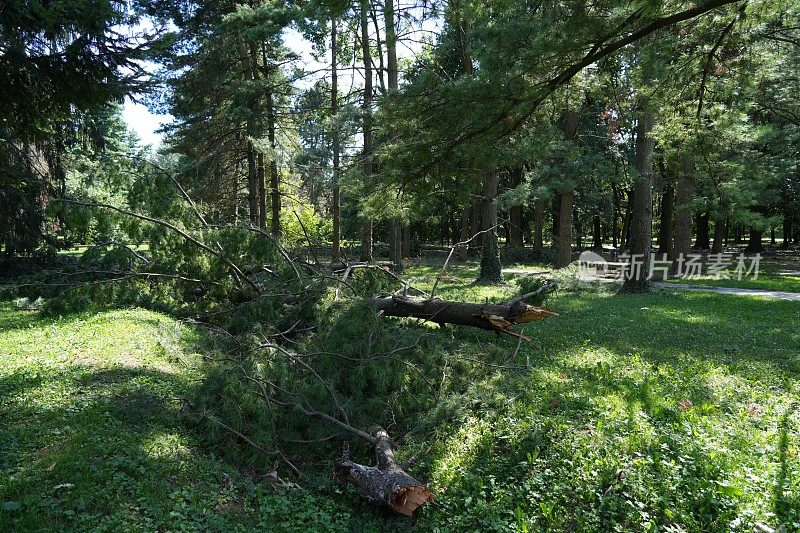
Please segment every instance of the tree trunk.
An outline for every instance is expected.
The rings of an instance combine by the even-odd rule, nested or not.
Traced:
[[[471,236],[470,232],[471,230],[471,221],[472,207],[468,203],[464,208],[462,213],[461,226],[459,238],[459,242],[466,242]],[[468,258],[469,244],[459,246],[458,255],[459,260],[466,261]]]
[[[562,268],[567,266],[571,263],[572,257],[572,209],[574,201],[574,191],[571,190],[562,192],[559,196],[560,198],[559,213],[557,257],[556,260],[556,268]]]
[[[270,163],[270,186],[271,208],[271,222],[270,229],[273,236],[279,238],[282,233],[280,218],[281,212],[281,198],[279,188],[279,174],[276,157],[277,144],[276,143],[276,116],[272,89],[269,88],[266,95],[267,103],[268,137],[272,153]]]
[[[574,190],[562,191],[560,196],[558,224],[558,242],[556,264],[556,268],[562,268],[567,266],[571,263],[572,255],[572,215],[574,200]],[[580,118],[580,112],[572,110],[565,110],[562,116],[562,123],[561,127],[565,138],[572,143],[576,143]]]
[[[534,203],[534,237],[533,248],[534,252],[541,252],[543,248],[544,219],[545,215],[545,200],[537,198]]]
[[[726,221],[720,217],[716,217],[714,223],[714,232],[713,243],[711,249],[711,254],[718,254],[722,253],[726,234]]]
[[[386,431],[381,428],[373,427],[371,433],[375,448],[376,463],[374,467],[357,464],[345,458],[339,459],[335,462],[335,473],[339,483],[352,483],[360,496],[372,504],[387,507],[400,514],[411,516],[417,508],[433,498],[433,494],[422,484],[406,473],[396,462],[392,448],[392,442]]]
[[[409,224],[405,224],[402,228],[402,234],[403,232],[402,241],[402,254],[404,258],[411,258],[411,229]]]
[[[783,222],[783,237],[782,248],[787,249],[792,242],[793,226],[793,222],[791,213],[785,211]]]
[[[257,171],[258,193],[259,200],[258,204],[259,216],[259,225],[261,228],[265,228],[266,222],[266,194],[265,177],[264,154],[259,152],[257,159]]]
[[[640,257],[641,263],[638,268],[634,265],[629,270],[623,284],[623,290],[634,292],[641,292],[649,290],[649,277],[651,260],[652,242],[653,195],[652,186],[652,160],[654,149],[654,141],[650,136],[656,118],[652,112],[646,112],[639,120],[637,126],[635,166],[639,173],[634,184],[630,247],[632,258]]]
[[[632,207],[634,200],[634,194],[632,190],[627,192],[627,199],[624,218],[622,218],[621,239],[621,249],[629,249],[630,245],[630,238],[632,214]]]
[[[545,309],[528,305],[519,299],[501,303],[471,303],[433,299],[425,299],[396,296],[373,298],[372,303],[373,308],[384,316],[397,317],[413,317],[440,324],[448,324],[468,326],[501,333],[513,333],[509,328],[513,325],[521,324],[557,315]]]
[[[483,234],[480,233],[482,229],[482,217],[481,202],[477,200],[471,207],[472,212],[471,217],[471,236],[475,236],[469,244],[469,254],[474,257],[482,247],[483,239]]]
[[[333,165],[332,224],[332,258],[334,262],[340,258],[341,252],[341,205],[339,181],[340,175],[340,144],[337,118],[338,114],[338,63],[337,59],[338,47],[338,31],[336,17],[331,17],[331,111],[333,128],[332,135]]]
[[[247,179],[248,201],[249,218],[252,225],[259,226],[259,190],[257,176],[257,157],[253,140],[258,136],[258,128],[257,119],[258,115],[256,98],[251,97],[248,102],[248,106],[250,113],[246,121],[247,149]],[[239,56],[246,81],[253,81],[256,74],[253,69],[253,62],[241,32],[236,33]]]
[[[394,271],[399,273],[403,268],[402,261],[403,257],[402,250],[402,225],[400,219],[391,219],[389,222],[389,260],[392,262]]]
[[[744,251],[745,254],[753,254],[762,252],[763,250],[762,240],[763,236],[763,232],[753,228],[750,228],[749,235],[749,240],[747,245]]]
[[[498,243],[497,224],[497,203],[496,199],[498,188],[499,174],[497,169],[493,168],[487,174],[484,184],[482,204],[482,221],[483,241],[481,251],[481,260],[479,278],[479,283],[498,283],[502,281],[502,268]]]
[[[560,228],[560,226],[561,193],[556,192],[553,197],[551,204],[551,216],[552,220],[551,235],[551,248],[554,253],[557,253]]]
[[[387,59],[387,68],[388,88],[390,92],[396,92],[398,89],[398,67],[396,45],[396,37],[394,0],[385,0],[384,5],[385,40]],[[400,272],[403,268],[402,261],[403,257],[402,242],[402,221],[398,218],[393,218],[389,224],[389,259],[394,265],[395,272]]]
[[[695,248],[702,250],[707,250],[710,246],[709,231],[710,233],[710,217],[708,212],[697,215],[697,218]]]
[[[363,168],[365,179],[369,180],[373,174],[372,155],[373,134],[372,129],[372,97],[373,87],[372,62],[369,41],[369,20],[370,0],[361,0],[360,5],[361,42],[364,75],[363,104],[362,110],[363,114]],[[362,223],[362,236],[360,257],[362,261],[372,261],[372,234],[373,224],[371,219],[365,219]]]
[[[658,253],[670,257],[672,252],[673,237],[672,235],[674,211],[675,190],[672,184],[664,187],[662,198],[659,237],[659,244]]]
[[[523,205],[515,205],[510,208],[509,213],[509,233],[507,242],[507,246],[511,248],[524,249],[523,222]],[[511,169],[511,179],[510,186],[512,189],[520,186],[522,182],[524,171],[522,165]]]
[[[602,226],[600,214],[593,217],[593,239],[592,248],[595,250],[602,251],[603,247],[603,243]]]
[[[671,258],[673,262],[673,272],[679,273],[678,269],[680,266],[679,259],[685,259],[691,251],[693,190],[694,186],[692,174],[693,168],[691,161],[684,159],[676,188],[674,234],[672,254]]]

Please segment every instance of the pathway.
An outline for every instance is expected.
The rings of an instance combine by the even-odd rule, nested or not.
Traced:
[[[657,288],[681,290],[699,292],[712,292],[722,294],[729,294],[741,296],[754,296],[789,301],[800,301],[800,293],[785,292],[775,291],[712,286],[676,283],[652,282],[652,286]],[[519,276],[530,275],[539,275],[548,274],[550,271],[532,271],[520,269],[504,269],[502,274]],[[610,280],[600,279],[597,281],[608,282],[613,282],[616,280]]]

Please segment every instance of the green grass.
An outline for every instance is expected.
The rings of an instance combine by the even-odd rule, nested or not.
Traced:
[[[443,394],[434,410],[448,416],[419,413],[420,429],[398,449],[401,458],[419,455],[410,471],[431,485],[437,497],[411,520],[375,513],[350,491],[273,488],[260,480],[264,474],[238,470],[203,447],[178,399],[190,396],[204,376],[206,338],[164,316],[140,310],[118,310],[51,320],[4,306],[0,309],[0,469],[0,502],[14,510],[0,510],[0,530],[61,529],[138,530],[389,530],[413,528],[422,531],[753,531],[756,522],[800,530],[800,412],[800,327],[797,303],[736,296],[663,290],[649,295],[561,292],[546,303],[561,316],[525,326],[533,340],[518,347],[518,340],[468,328],[438,328],[407,322],[406,327],[437,336],[451,364],[440,373]],[[516,286],[473,287],[474,267],[454,265],[437,293],[442,297],[480,301],[513,295]],[[404,275],[428,290],[439,270],[430,266],[410,268]],[[484,368],[483,378],[462,384],[451,372],[465,364]]]
[[[208,339],[162,315],[142,310],[119,310],[48,320],[30,312],[14,310],[8,303],[0,305],[0,456],[0,531],[75,530],[126,531],[182,530],[201,531],[327,529],[353,520],[344,504],[318,498],[303,490],[274,490],[257,475],[245,475],[208,452],[188,425],[183,402],[203,377],[201,356],[196,351]]]
[[[800,461],[798,457],[798,393],[800,389],[800,329],[797,303],[725,295],[661,291],[651,295],[615,296],[609,293],[561,293],[547,303],[561,316],[527,326],[526,330],[535,339],[521,349],[515,360],[507,361],[517,345],[515,339],[488,339],[477,333],[474,355],[490,362],[517,365],[523,370],[498,371],[494,377],[476,385],[462,398],[468,406],[458,424],[439,429],[426,478],[432,479],[444,512],[430,507],[422,512],[427,524],[459,528],[548,530],[640,530],[751,531],[757,522],[800,529]],[[476,295],[485,288],[465,288],[442,292],[449,297]],[[432,279],[422,274],[415,281],[422,287]],[[499,290],[508,295],[512,287]]]
[[[717,287],[727,287],[796,293],[800,291],[800,275],[781,275],[782,272],[791,272],[800,271],[800,264],[796,263],[783,264],[762,260],[758,278],[753,280],[752,276],[745,276],[740,280],[735,277],[731,279],[717,279],[707,276],[694,277],[690,279],[671,279],[667,281],[674,283],[684,283]]]

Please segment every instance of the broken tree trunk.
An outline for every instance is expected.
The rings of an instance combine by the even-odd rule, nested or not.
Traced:
[[[359,495],[372,504],[388,507],[398,513],[409,516],[420,506],[433,498],[432,492],[427,487],[410,476],[396,463],[392,447],[392,442],[385,430],[377,427],[372,429],[371,434],[375,447],[376,463],[374,467],[354,463],[345,457],[337,460],[335,464],[335,474],[340,483],[350,483],[354,485]]]
[[[417,318],[441,324],[465,325],[515,336],[521,336],[509,329],[512,325],[525,323],[557,315],[558,314],[542,308],[527,305],[524,300],[535,295],[532,293],[511,301],[500,303],[472,303],[434,299],[413,298],[396,294],[392,296],[374,298],[371,303],[376,310],[386,316]]]

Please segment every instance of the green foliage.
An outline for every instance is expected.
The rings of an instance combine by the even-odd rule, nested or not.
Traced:
[[[529,294],[538,291],[550,282],[547,278],[531,276],[524,276],[517,279],[518,291],[519,296]],[[526,300],[526,303],[536,306],[541,306],[548,296],[549,292],[542,292],[534,298]]]

